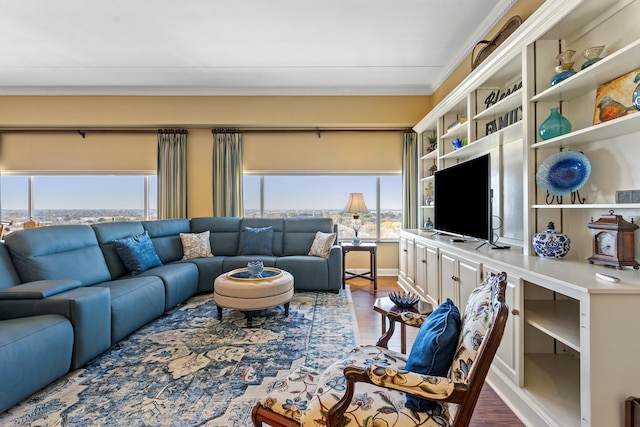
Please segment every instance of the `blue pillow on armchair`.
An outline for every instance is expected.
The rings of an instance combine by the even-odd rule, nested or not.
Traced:
[[[114,240],[113,243],[117,253],[133,277],[153,267],[161,266],[162,263],[150,238],[147,231],[143,233],[135,236]]]
[[[257,228],[248,227],[244,226],[243,241],[240,255],[273,255],[272,245],[273,247],[273,226]]]
[[[461,318],[458,308],[448,299],[430,314],[420,328],[410,352],[405,370],[426,375],[446,377],[451,366],[457,348],[461,325]],[[421,412],[425,412],[436,407],[439,403],[407,395],[406,407]]]

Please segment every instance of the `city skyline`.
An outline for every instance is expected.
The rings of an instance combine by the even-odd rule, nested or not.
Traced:
[[[79,175],[63,176],[56,176],[34,175],[33,194],[34,206],[35,210],[60,209],[142,209],[144,205],[144,175],[125,176],[112,175],[84,176]],[[339,210],[345,207],[349,194],[353,192],[362,193],[369,210],[376,211],[376,175],[297,175],[266,175],[265,180],[265,211],[276,209],[295,210],[313,210],[320,209]],[[17,210],[27,208],[29,203],[28,176],[10,176],[1,176],[0,201],[2,210]],[[401,209],[401,175],[385,175],[381,177],[380,192],[380,210]],[[255,210],[260,208],[259,183],[260,176],[246,175],[244,179],[243,197],[245,209]],[[154,209],[157,205],[157,176],[149,175],[149,206]]]

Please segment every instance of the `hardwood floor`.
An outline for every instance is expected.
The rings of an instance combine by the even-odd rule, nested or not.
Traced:
[[[350,287],[358,322],[360,336],[362,344],[375,344],[381,333],[381,315],[372,309],[375,299],[386,296],[389,292],[400,289],[397,283],[397,277],[386,276],[378,278],[378,291],[374,294],[373,287],[370,281],[358,278],[348,280],[347,283]],[[486,383],[478,400],[470,426],[477,427],[508,427],[525,426],[496,394]],[[389,343],[389,348],[400,352],[400,335],[398,329]],[[417,333],[418,328],[407,328],[407,353]]]

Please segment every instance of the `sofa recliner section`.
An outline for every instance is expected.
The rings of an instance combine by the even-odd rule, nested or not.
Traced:
[[[46,385],[67,373],[71,366],[73,339],[73,333],[71,324],[68,319],[60,315],[41,315],[0,321],[0,412],[4,411]]]

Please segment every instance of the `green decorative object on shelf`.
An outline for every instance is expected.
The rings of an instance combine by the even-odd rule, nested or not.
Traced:
[[[570,133],[572,129],[572,126],[569,120],[562,116],[558,108],[552,108],[550,114],[540,126],[539,130],[539,134],[542,139],[545,140],[551,139],[564,134]]]

